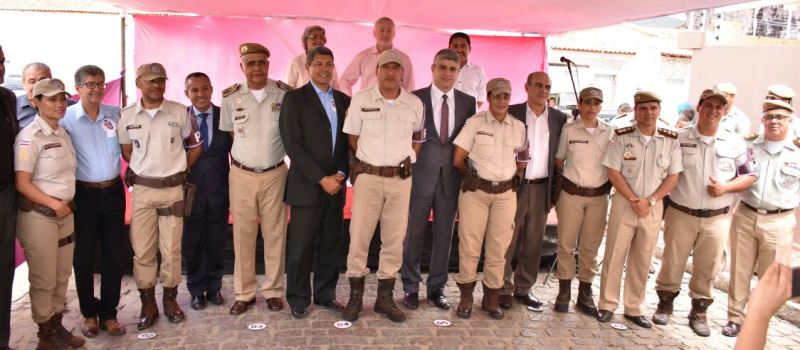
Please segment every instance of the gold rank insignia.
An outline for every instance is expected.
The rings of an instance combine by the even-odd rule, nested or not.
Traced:
[[[618,135],[624,135],[632,132],[635,130],[635,126],[627,126],[629,127],[624,127],[615,129],[615,133]]]
[[[666,137],[673,138],[671,139],[676,139],[679,137],[678,136],[677,132],[674,131],[669,129],[663,128],[657,128],[658,133]]]
[[[624,160],[636,160],[636,157],[633,156],[631,152],[625,152],[623,155]]]
[[[276,80],[276,83],[277,87],[283,90],[288,92],[292,90],[292,87],[285,83],[279,80]]]
[[[757,132],[756,133],[752,133],[745,136],[744,137],[745,140],[748,141],[752,141],[756,139],[759,135]],[[797,142],[795,139],[795,143]]]
[[[241,86],[242,85],[237,83],[225,89],[222,93],[223,97],[226,97],[237,91],[238,91]]]

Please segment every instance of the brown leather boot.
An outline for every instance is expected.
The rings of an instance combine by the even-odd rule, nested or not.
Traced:
[[[64,327],[62,321],[63,317],[63,313],[56,313],[51,319],[55,333],[58,338],[62,340],[70,346],[76,348],[83,346],[85,344],[85,340],[83,337],[74,335],[68,330]]]
[[[591,283],[583,282],[579,282],[579,286],[578,295],[577,299],[576,304],[577,309],[587,315],[592,316],[597,316],[597,309],[594,303],[593,296],[592,287]]]
[[[707,323],[706,312],[707,308],[713,303],[713,299],[706,299],[701,298],[697,299],[692,299],[692,308],[688,316],[689,324],[692,329],[698,336],[707,337],[710,335],[710,330]]]
[[[665,325],[668,323],[669,319],[673,312],[673,302],[675,298],[679,295],[679,292],[673,292],[656,290],[659,300],[657,308],[652,318],[653,323],[660,325]]]
[[[491,318],[498,319],[504,319],[504,314],[503,310],[499,306],[497,298],[500,290],[496,289],[488,288],[484,283],[483,288],[484,292],[482,300],[482,304],[481,308],[489,314]]]
[[[361,311],[362,311],[363,305],[364,284],[365,278],[363,277],[349,277],[350,289],[350,293],[348,302],[346,306],[342,311],[342,317],[344,320],[353,322],[357,320]]]
[[[559,280],[559,291],[556,298],[554,305],[554,310],[561,313],[568,312],[570,299],[571,299],[571,279],[567,280],[566,279],[562,280]]]
[[[460,291],[460,301],[457,307],[456,312],[457,316],[464,319],[467,319],[471,317],[473,306],[474,301],[473,296],[473,292],[476,285],[475,281],[463,284],[461,283],[456,283]]]
[[[163,305],[165,315],[170,322],[176,323],[181,322],[186,318],[184,313],[177,303],[176,299],[178,292],[178,286],[170,288],[168,287],[163,287],[162,305]]]
[[[395,283],[394,277],[389,279],[382,279],[377,282],[379,282],[378,295],[374,307],[374,312],[381,314],[385,314],[392,322],[403,322],[407,319],[404,314],[396,305],[393,298],[393,291]]]
[[[51,319],[43,323],[38,324],[39,328],[37,335],[39,340],[37,345],[36,350],[74,350],[67,342],[66,339],[60,339],[56,333],[55,325],[52,317]]]
[[[152,287],[144,289],[139,289],[140,295],[140,299],[142,306],[140,314],[140,318],[137,325],[137,330],[143,330],[149,328],[154,324],[158,317],[159,313],[154,294],[155,287]]]

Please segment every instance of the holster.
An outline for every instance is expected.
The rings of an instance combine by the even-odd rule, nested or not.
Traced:
[[[184,200],[180,200],[173,203],[170,206],[162,208],[157,208],[156,210],[158,216],[170,216],[183,217],[185,214],[185,204]]]
[[[184,217],[188,217],[192,214],[193,203],[196,193],[197,188],[196,185],[188,182],[184,186]]]
[[[564,180],[563,173],[556,171],[554,174],[553,187],[551,191],[551,204],[555,205],[558,201],[563,185]]]
[[[405,179],[411,176],[412,174],[412,165],[410,156],[408,156],[400,163],[399,167],[400,171],[399,170],[399,175],[401,179]]]
[[[362,162],[355,157],[351,157],[349,161],[349,172],[350,180],[351,184],[355,185],[357,177],[363,172]]]
[[[129,166],[126,169],[123,179],[126,185],[126,187],[133,187],[135,182],[135,179],[136,175]]]
[[[463,175],[463,179],[461,188],[462,192],[471,192],[475,191],[479,188],[480,184],[480,179],[475,168],[468,161],[465,165],[465,170]]]
[[[524,178],[524,175],[525,169],[517,169],[514,176],[512,178],[512,188],[511,186],[512,191],[516,192],[519,188]]]

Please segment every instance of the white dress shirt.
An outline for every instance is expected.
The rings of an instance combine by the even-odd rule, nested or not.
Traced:
[[[481,103],[486,101],[486,83],[488,82],[483,68],[473,63],[468,61],[460,70],[458,79],[455,88],[476,98],[477,102]]]
[[[549,177],[548,167],[549,141],[548,109],[546,107],[542,114],[538,116],[531,110],[529,105],[526,103],[526,119],[527,135],[529,146],[530,160],[526,168],[525,175],[526,179],[537,179]]]

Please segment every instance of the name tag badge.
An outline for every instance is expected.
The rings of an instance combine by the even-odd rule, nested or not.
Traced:
[[[569,140],[569,144],[579,143],[582,144],[588,144],[588,140]]]
[[[697,144],[689,143],[680,143],[680,147],[686,147],[693,148],[697,148]]]
[[[363,108],[362,106],[361,111],[364,112],[379,112],[380,110],[380,108],[379,107],[371,108]]]
[[[137,129],[141,129],[142,127],[141,125],[135,124],[131,124],[133,125],[128,125],[126,128],[126,130]]]
[[[63,146],[59,143],[48,143],[50,144],[46,144],[43,146],[43,150],[47,150],[49,149],[62,147]]]
[[[485,131],[479,130],[477,131],[477,135],[483,135],[491,137],[493,137],[493,133]]]

